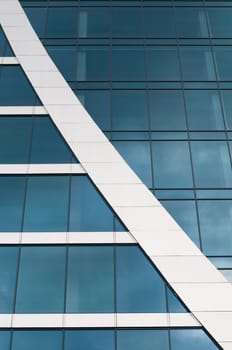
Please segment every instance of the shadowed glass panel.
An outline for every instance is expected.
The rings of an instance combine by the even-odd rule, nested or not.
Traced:
[[[59,70],[66,80],[71,81],[76,80],[77,78],[77,50],[75,46],[47,46],[46,48],[50,56],[54,61],[54,62]]]
[[[69,253],[68,264],[67,295],[66,312],[92,313],[103,312],[114,312],[114,276],[113,247],[85,246],[80,247],[69,247]]]
[[[139,37],[143,36],[142,25],[142,15],[141,8],[137,7],[133,8],[134,7],[128,8],[130,7],[113,7],[112,10],[112,37]]]
[[[78,345],[78,350],[115,350],[115,334],[113,330],[106,330],[101,330],[69,330],[65,331],[65,341],[64,350],[77,350],[77,343]]]
[[[121,330],[117,331],[117,350],[126,350],[130,349],[137,350],[152,350],[156,349],[169,350],[168,330],[143,330]]]
[[[110,76],[110,54],[109,47],[89,47],[79,46],[77,56],[77,75],[78,73],[77,79],[80,81],[104,81],[109,80]]]
[[[80,8],[79,13],[78,33],[79,37],[84,38],[88,38],[92,37],[96,38],[103,37],[109,37],[110,35],[110,9],[108,8],[99,7],[99,8],[95,7],[97,8]]]
[[[34,7],[36,8],[30,7],[26,7],[24,10],[32,25],[37,34],[40,38],[44,38],[45,37],[46,21],[47,9],[44,7],[38,8],[40,7]]]
[[[14,54],[12,50],[4,33],[1,27],[0,28],[0,57],[7,56],[14,56]]]
[[[176,7],[175,10],[175,16],[177,29],[177,33],[178,37],[183,38],[204,38],[209,36],[208,31],[206,17],[204,8],[186,8]]]
[[[207,11],[208,12],[210,28],[211,34],[213,38],[231,38],[232,36],[232,24],[231,20],[232,16],[232,9],[228,7],[224,8],[216,7],[214,8],[208,8]]]
[[[52,8],[48,8],[47,17],[46,33],[46,37],[57,38],[75,38],[77,35],[77,15],[78,17],[77,7],[54,7]]]
[[[226,125],[228,129],[232,129],[232,90],[222,90],[221,92],[223,107],[225,119]]]
[[[144,27],[145,37],[147,37],[152,38],[150,37],[159,38],[174,38],[176,34],[175,31],[174,23],[173,10],[170,8],[156,8],[148,7],[150,8],[145,8],[143,9],[144,17]]]
[[[0,249],[0,313],[13,313],[14,302],[14,298],[16,283],[16,278],[18,259],[18,255],[19,249],[16,247],[5,247],[1,246]],[[7,342],[7,335],[4,336],[4,333],[0,333],[0,342],[2,347],[2,342],[6,344]]]
[[[145,79],[144,53],[144,48],[142,47],[124,46],[126,47],[112,47],[112,80],[117,81],[144,81]]]
[[[180,72],[178,58],[177,53],[177,49],[173,47],[149,47],[146,49],[147,77],[148,80],[165,81],[173,81],[180,80]]]
[[[22,248],[21,254],[16,301],[16,313],[62,313],[64,310],[64,294],[65,272],[65,251],[64,247],[54,247],[31,246]]]
[[[62,350],[62,331],[56,330],[15,330],[13,333],[12,346],[12,350],[32,350],[30,349],[37,350]]]
[[[215,54],[217,71],[219,80],[227,81],[231,81],[232,79],[232,68],[231,64],[232,56],[232,47],[228,46],[223,47],[216,47],[215,45],[214,50]]]

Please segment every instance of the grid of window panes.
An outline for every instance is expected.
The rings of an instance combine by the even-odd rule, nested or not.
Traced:
[[[232,131],[232,1],[113,1],[50,1],[22,1],[25,11],[52,58],[91,115],[127,161],[207,256],[232,256],[232,178],[231,165]],[[214,262],[217,266],[217,258]]]
[[[50,330],[40,329],[36,330],[28,329],[20,329],[12,331],[6,330],[0,330],[0,334],[1,350],[29,350],[32,348],[36,350],[87,350],[91,349],[95,350],[99,349],[116,350],[126,350],[130,349],[139,350],[141,349],[146,350],[160,349],[165,350],[184,350],[187,348],[190,350],[195,350],[196,342],[198,350],[215,350],[219,348],[208,337],[202,329],[168,329],[122,329],[118,330],[108,329],[81,330],[71,329],[54,329]]]

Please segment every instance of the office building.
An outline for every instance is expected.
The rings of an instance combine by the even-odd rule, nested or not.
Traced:
[[[232,183],[231,160],[232,136],[231,92],[232,72],[232,1],[73,0],[0,0],[0,200],[0,350],[51,350],[134,350],[232,349],[232,237],[231,232],[232,210]]]

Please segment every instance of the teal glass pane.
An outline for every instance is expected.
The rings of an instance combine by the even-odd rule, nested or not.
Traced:
[[[50,56],[53,60],[59,70],[66,80],[71,81],[75,81],[77,78],[77,50],[75,46],[47,46],[46,48]]]
[[[186,130],[185,112],[184,107],[183,95],[181,91],[169,90],[150,90],[149,93],[150,110],[151,120],[151,127],[153,131],[160,130]]]
[[[184,305],[182,304],[175,294],[171,291],[169,287],[167,287],[167,298],[168,308],[168,312],[173,313],[181,313],[188,312]]]
[[[6,56],[14,56],[14,54],[11,48],[1,27],[0,28],[0,55],[1,57]]]
[[[38,8],[40,7],[25,7],[25,9],[24,10],[32,25],[37,34],[40,38],[44,38],[45,36],[46,18],[47,13],[47,9],[44,7]]]
[[[11,332],[6,330],[0,330],[0,338],[1,350],[10,350],[10,338]]]
[[[150,7],[146,8],[146,6],[143,10],[144,16],[144,27],[145,37],[152,38],[174,38],[176,35],[175,31],[173,11],[172,8],[158,8],[160,7],[154,8]]]
[[[231,38],[232,36],[232,24],[231,20],[232,14],[232,8],[228,7],[224,8],[216,7],[214,8],[209,8],[207,9],[211,34],[213,38]]]
[[[23,247],[21,253],[19,273],[16,300],[16,313],[62,313],[64,309],[65,271],[65,248],[56,246],[30,246],[28,247]]]
[[[164,81],[173,81],[180,80],[180,72],[178,59],[177,50],[175,47],[161,47],[147,47],[146,52],[147,76],[147,80]]]
[[[192,141],[191,144],[193,166],[195,177],[196,187],[232,187],[232,176],[231,167],[227,144],[223,141]],[[210,170],[213,169],[213,171]]]
[[[78,350],[115,350],[115,340],[114,331],[110,330],[65,330],[65,339],[64,350],[77,350],[77,343],[78,345]]]
[[[18,261],[18,253],[19,249],[15,247],[8,247],[10,246],[5,247],[1,246],[0,249],[0,313],[13,313],[14,299],[15,290],[16,284],[16,277]],[[0,344],[2,344],[1,341],[6,342],[7,335],[5,339],[4,333],[0,333]]]
[[[1,116],[0,119],[0,163],[4,164],[19,163],[29,163],[30,144],[32,128],[32,117],[25,117]],[[14,142],[11,141],[14,140]]]
[[[168,330],[147,330],[142,329],[138,330],[121,330],[117,331],[117,350],[126,350],[130,349],[137,350],[152,350],[156,349],[169,350],[168,334]]]
[[[229,270],[229,269],[226,270],[220,269],[220,271],[227,280],[231,283],[232,283],[232,269]]]
[[[112,47],[112,81],[144,81],[145,79],[144,51],[143,46],[139,47],[131,46],[121,46],[117,47]]]
[[[83,105],[97,124],[102,130],[110,130],[111,128],[110,113],[110,91],[104,90],[77,90],[75,92]]]
[[[77,15],[78,17],[77,7],[49,7],[47,11],[46,37],[57,38],[75,38],[77,35]]]
[[[112,37],[139,37],[143,36],[142,25],[142,13],[141,8],[137,7],[113,7],[112,10]]]
[[[116,148],[122,156],[128,163],[141,179],[148,187],[152,187],[151,161],[150,151],[150,147],[149,142],[143,141],[114,141],[113,143]]]
[[[33,130],[32,146],[31,153],[31,163],[71,163],[73,155],[63,138],[49,117],[34,117]]]
[[[68,215],[68,206],[69,184],[69,177],[56,175],[57,176],[32,176],[28,178],[27,191],[24,218],[23,231],[67,231]]]
[[[152,264],[147,259],[138,247],[134,246],[118,246],[116,249],[116,288],[117,308],[117,312],[135,313],[144,312],[167,312],[166,305],[165,286],[162,279]]]
[[[23,71],[19,66],[15,65],[5,65],[1,66],[0,87],[1,92],[0,97],[0,106],[16,106],[39,105],[41,104],[36,96],[35,92],[34,92],[32,87],[26,77]]]
[[[170,330],[171,348],[173,350],[183,350],[187,348],[190,350],[195,350],[196,348],[196,343],[197,345],[197,349],[200,350],[214,350],[218,349],[218,348],[204,331],[200,329],[184,329],[180,330],[176,329],[177,330]]]
[[[0,179],[0,231],[6,232],[21,231],[22,225],[22,219],[24,199],[25,182],[25,178],[20,176],[1,176]]]
[[[155,187],[166,188],[175,188],[192,187],[192,177],[190,161],[190,156],[187,142],[183,141],[154,141],[152,142],[153,158],[153,164],[155,183]]]
[[[228,129],[232,129],[232,90],[223,90],[222,89],[221,94],[223,105],[223,107],[225,119],[226,125]]]
[[[223,117],[222,114],[221,105],[219,97],[218,92],[213,90],[186,90],[185,92],[186,106],[188,121],[189,128],[192,130],[219,130],[224,129]]]
[[[96,47],[86,46],[78,46],[77,63],[77,72],[79,81],[105,81],[109,80],[110,76],[110,48],[108,47],[94,46]]]
[[[112,93],[112,130],[148,130],[148,111],[146,91],[144,90],[113,90]]]
[[[198,206],[200,223],[201,233],[201,237],[203,249],[204,254],[209,255],[215,256],[220,255],[232,255],[232,237],[231,233],[232,219],[232,202],[229,200],[215,200],[213,201],[207,200],[203,201],[198,201]]]
[[[215,56],[216,60],[216,64],[218,76],[219,80],[226,81],[231,81],[232,79],[232,69],[231,65],[232,55],[232,48],[229,46],[222,47],[224,46],[220,47],[214,47]]]
[[[70,212],[69,227],[69,231],[101,231],[113,231],[113,218],[114,216],[112,210],[95,187],[91,182],[86,176],[72,176],[71,183],[71,189]]]
[[[196,210],[196,206],[194,201],[183,201],[180,200],[176,201],[162,201],[162,204],[173,217],[182,228],[194,242],[196,244],[199,246],[199,237],[197,219]]]
[[[200,47],[194,46],[196,47],[181,47],[180,49],[183,80],[190,81],[210,81],[216,79],[212,55],[210,48],[206,47]]]
[[[97,8],[98,7],[92,8],[85,8],[81,7],[79,11],[78,36],[82,38],[90,38],[109,37],[110,35],[110,9],[101,7]]]
[[[67,291],[66,312],[71,313],[75,312],[84,313],[91,313],[114,312],[114,272],[113,247],[101,246],[78,246],[69,248],[68,266],[67,285]]]
[[[14,330],[13,334],[12,345],[12,350],[31,350],[32,348],[35,350],[62,350],[62,331],[56,330]]]
[[[176,21],[177,33],[178,37],[183,38],[205,38],[209,36],[207,25],[206,17],[204,8],[186,8],[176,7],[175,10],[175,17]]]

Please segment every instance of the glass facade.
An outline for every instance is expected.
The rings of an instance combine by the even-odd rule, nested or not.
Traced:
[[[232,70],[232,2],[203,1],[103,0],[96,1],[86,0],[24,0],[20,3],[44,46],[73,91],[107,137],[127,162],[201,250],[228,279],[232,281],[232,240],[231,236],[232,212],[232,116],[231,112]],[[95,233],[114,233],[114,243],[55,244],[43,242],[35,244],[0,244],[0,314],[30,315],[35,314],[128,314],[139,315],[145,313],[163,314],[174,313],[186,315],[189,311],[137,244],[117,244],[116,233],[126,233],[127,229],[120,220],[87,175],[71,173],[41,174],[38,170],[36,174],[6,173],[0,175],[0,232],[5,236],[21,232],[29,234],[48,233],[52,236],[72,232]],[[0,350],[29,350],[32,346],[37,350],[153,350],[181,350],[186,348],[204,350],[211,350],[220,348],[200,326],[193,328],[187,324],[176,327],[124,327],[71,329],[45,328],[0,329]],[[79,163],[48,114],[42,115],[35,112],[30,114],[0,114],[0,166],[18,164],[68,164]],[[42,104],[19,64],[4,64],[0,63],[0,107],[36,107]],[[0,30],[0,57],[11,58],[14,54],[1,27]]]

